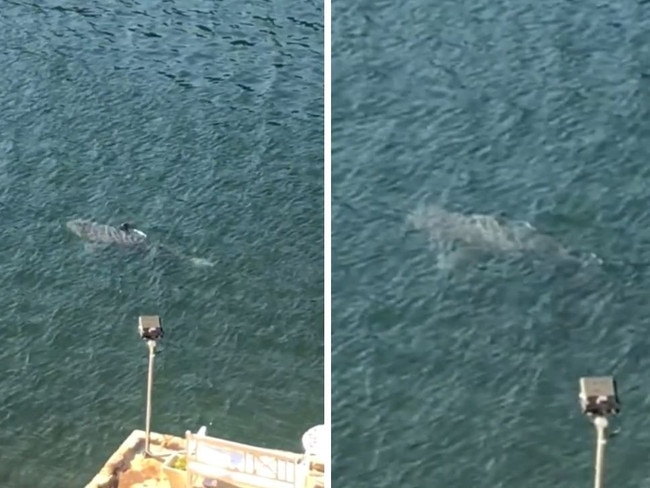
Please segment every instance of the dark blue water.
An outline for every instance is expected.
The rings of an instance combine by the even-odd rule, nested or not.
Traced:
[[[2,221],[0,307],[0,397],[1,443],[0,484],[4,487],[45,486],[84,486],[132,429],[144,427],[145,346],[136,335],[137,319],[140,314],[160,314],[166,331],[156,365],[153,429],[178,435],[205,424],[213,435],[266,446],[299,450],[301,433],[322,420],[323,412],[323,161],[322,6],[317,2],[110,1],[106,2],[52,1],[32,2],[0,1],[0,217]],[[214,267],[196,267],[187,259],[159,252],[133,253],[118,249],[90,250],[65,229],[65,221],[78,216],[116,225],[126,220],[181,254],[212,260]]]
[[[579,411],[578,382],[581,376],[613,374],[618,380],[624,409],[613,426],[621,432],[607,445],[606,485],[641,486],[648,481],[645,459],[650,455],[649,360],[650,202],[650,6],[642,2],[425,2],[413,0],[402,2],[333,2],[332,168],[332,290],[333,467],[337,486],[591,486],[595,431]],[[524,220],[577,254],[594,252],[604,260],[601,266],[567,263],[552,253],[532,256],[493,251],[459,267],[440,267],[440,243],[430,241],[431,233],[408,224],[410,215],[434,204],[458,213],[504,214],[507,219]]]

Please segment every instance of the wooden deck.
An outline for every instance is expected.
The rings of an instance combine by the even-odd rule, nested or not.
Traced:
[[[152,433],[150,439],[150,451],[156,458],[144,456],[145,435],[144,431],[134,430],[113,454],[86,488],[194,488],[185,486],[187,478],[183,470],[169,468],[169,461],[185,455],[187,440],[181,437]],[[302,454],[261,448],[210,437],[210,441],[217,445],[222,445],[227,448],[235,446],[240,451],[250,451],[250,455],[259,457],[263,453],[266,458],[264,465],[268,466],[272,458],[296,458]],[[315,488],[324,487],[324,465],[310,462],[308,475],[304,486],[296,485],[300,488]],[[218,488],[259,488],[265,486],[261,477],[258,484],[252,476],[248,484],[233,482],[231,478],[218,480]],[[202,479],[193,483],[200,488]]]

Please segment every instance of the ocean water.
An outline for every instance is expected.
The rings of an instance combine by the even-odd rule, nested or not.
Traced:
[[[7,488],[85,486],[132,429],[143,428],[147,349],[137,335],[138,315],[160,314],[166,334],[156,359],[152,429],[180,435],[206,424],[212,435],[260,445],[301,451],[300,436],[306,429],[323,421],[323,12],[319,1],[95,1],[51,0],[36,2],[1,0],[0,5],[0,214],[1,230],[0,339],[0,485]],[[115,225],[128,221],[182,256],[155,251],[136,253],[120,249],[89,249],[64,227],[71,218],[86,218]],[[190,256],[212,261],[213,267],[193,266]]]
[[[605,457],[606,486],[636,487],[648,484],[647,458],[650,454],[650,384],[647,373],[650,368],[650,265],[650,6],[647,2],[493,1],[464,2],[380,1],[333,3],[332,40],[332,284],[333,486],[413,487],[474,486],[496,487],[591,486],[596,433],[578,407],[579,377],[612,374],[618,381],[623,410],[612,422],[613,432]],[[433,219],[412,226],[412,217],[436,206],[463,215],[479,213],[527,222],[579,256],[598,255],[603,264],[567,261],[552,252],[513,253],[492,249],[461,263],[449,258]]]

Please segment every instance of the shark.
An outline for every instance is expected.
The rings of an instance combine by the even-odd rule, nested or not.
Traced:
[[[576,262],[603,262],[593,253],[581,254],[569,249],[553,237],[540,231],[527,221],[509,219],[502,215],[495,215],[475,213],[466,214],[447,210],[437,205],[430,205],[419,209],[408,217],[408,221],[414,228],[427,234],[433,246],[443,249],[452,249],[453,258],[462,260],[470,255],[490,253],[503,254],[527,254],[551,256],[564,260]]]
[[[146,250],[154,248],[158,248],[166,250],[176,256],[183,259],[188,259],[193,265],[203,267],[210,267],[215,264],[206,259],[192,256],[188,256],[175,250],[168,246],[161,243],[152,243],[145,232],[134,227],[133,224],[126,222],[116,227],[108,224],[104,224],[85,219],[74,219],[66,222],[67,229],[85,242],[90,250],[106,247],[110,245],[139,250]]]

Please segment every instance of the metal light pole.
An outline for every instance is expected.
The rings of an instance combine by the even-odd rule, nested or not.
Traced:
[[[597,437],[594,488],[603,488],[603,478],[605,446],[607,441],[606,437],[606,433],[609,423],[607,416],[620,412],[620,405],[617,393],[616,383],[612,377],[597,377],[592,378],[580,378],[580,400],[583,413],[591,419],[596,429]]]
[[[155,348],[158,342],[163,336],[163,332],[159,316],[140,316],[138,331],[141,338],[147,341],[149,353],[148,369],[147,388],[145,427],[145,454],[149,456],[153,456],[150,452],[149,448],[150,444],[150,431],[152,404],[153,370],[154,366]]]
[[[608,421],[606,417],[602,416],[594,416],[593,422],[597,432],[596,461],[595,459],[595,477],[594,488],[602,488],[603,480],[603,474],[604,456],[606,441],[606,429],[608,425]]]

